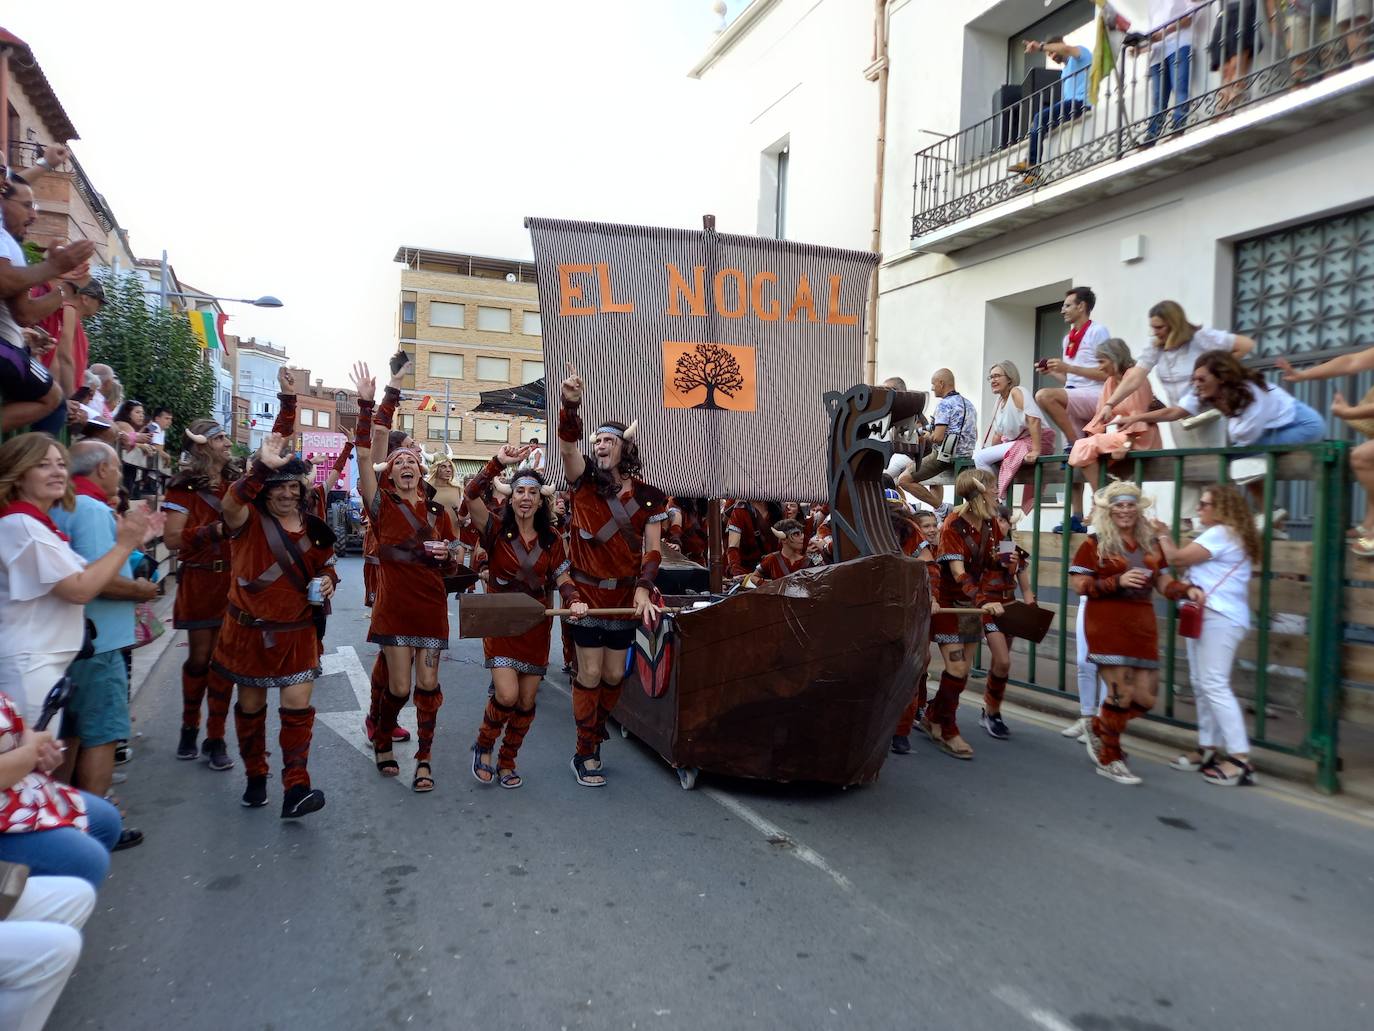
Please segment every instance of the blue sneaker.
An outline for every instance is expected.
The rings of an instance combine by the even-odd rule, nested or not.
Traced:
[[[1070,520],[1070,534],[1087,534],[1087,527],[1079,516],[1073,515]],[[1052,532],[1056,534],[1062,534],[1064,531],[1062,523],[1057,525],[1053,528]]]

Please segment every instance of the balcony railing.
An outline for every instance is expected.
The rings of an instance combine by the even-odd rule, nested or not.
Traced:
[[[1128,33],[1116,54],[1116,70],[1104,77],[1096,97],[1088,96],[1086,106],[1063,102],[1067,85],[1062,79],[916,154],[912,238],[916,240],[1004,201],[1150,147],[1162,139],[1206,125],[1371,59],[1371,25],[1337,21],[1338,4],[1314,2],[1301,11],[1288,0],[1272,0],[1278,13],[1268,16],[1270,0],[1209,0],[1156,32]],[[1167,81],[1174,87],[1170,96],[1161,96],[1161,83]]]

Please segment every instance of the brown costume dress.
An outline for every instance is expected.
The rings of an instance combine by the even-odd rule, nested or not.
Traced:
[[[590,608],[629,608],[633,606],[635,589],[640,572],[644,533],[648,524],[668,520],[666,497],[660,490],[634,477],[625,482],[618,497],[604,498],[598,490],[591,459],[584,456],[586,467],[583,474],[572,486],[572,525],[570,536],[571,575]],[[621,629],[636,625],[632,618],[589,617],[579,621],[581,626]]]
[[[230,581],[230,546],[222,526],[222,499],[229,486],[227,479],[212,488],[204,480],[181,474],[172,480],[161,506],[164,511],[185,513],[186,519],[182,534],[183,543],[178,553],[178,588],[173,609],[173,625],[178,629],[214,629],[221,625],[228,600]]]
[[[448,649],[449,643],[447,600],[441,564],[426,554],[423,544],[426,540],[450,541],[455,537],[449,517],[443,507],[424,496],[411,505],[391,489],[389,477],[382,477],[368,513],[377,540],[376,593],[367,640],[372,643],[415,648]]]
[[[986,520],[976,528],[957,510],[947,516],[941,530],[937,559],[940,571],[936,598],[941,608],[974,607],[995,599],[988,592],[995,571],[1000,532],[994,520]],[[953,614],[934,614],[931,619],[932,639],[938,644],[972,643],[981,639],[982,627],[976,617],[963,617]],[[956,581],[949,568],[952,561],[962,561],[966,579],[962,582]]]
[[[1133,549],[1123,547],[1124,556],[1105,556],[1099,553],[1097,539],[1089,536],[1076,552],[1069,571],[1071,575],[1092,578],[1079,586],[1079,593],[1085,596],[1084,626],[1090,661],[1100,666],[1159,669],[1158,629],[1152,598],[1154,585],[1161,570],[1168,565],[1157,545],[1152,552],[1139,545]],[[1139,588],[1121,588],[1118,577],[1131,568],[1145,570],[1150,575],[1147,583]]]
[[[551,542],[547,548],[536,538],[524,540],[517,531],[503,531],[498,522],[489,519],[482,543],[489,556],[488,573],[488,592],[493,594],[517,592],[526,594],[546,604],[557,579],[571,567],[558,533],[551,533]],[[551,640],[551,619],[546,619],[517,637],[483,638],[486,668],[510,668],[518,673],[543,676],[547,671]]]

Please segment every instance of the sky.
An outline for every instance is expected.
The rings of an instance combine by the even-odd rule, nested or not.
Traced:
[[[686,74],[710,44],[717,23],[710,0],[488,0],[400,1],[368,8],[291,0],[76,2],[12,5],[0,24],[29,44],[81,137],[72,147],[143,259],[166,251],[182,282],[225,297],[278,296],[286,306],[274,310],[227,303],[228,331],[285,346],[292,361],[334,385],[347,385],[347,368],[359,357],[378,367],[394,348],[400,271],[392,256],[401,245],[529,259],[530,243],[521,221],[528,215],[695,227],[709,207],[702,85]]]

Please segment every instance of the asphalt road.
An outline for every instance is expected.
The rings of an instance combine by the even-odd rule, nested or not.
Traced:
[[[413,795],[407,754],[399,781],[378,778],[364,750],[356,690],[373,657],[360,604],[360,562],[350,558],[326,642],[331,672],[317,684],[312,778],[329,796],[325,810],[295,824],[280,821],[276,754],[269,809],[241,809],[242,774],[174,760],[183,648],[170,647],[135,703],[141,737],[121,797],[147,843],[115,858],[77,969],[50,1028],[372,1029],[377,1028],[1023,1028],[1137,1031],[1246,1028],[1361,1029],[1374,1025],[1374,839],[1370,826],[1253,789],[1223,790],[1145,759],[1135,761],[1145,785],[1123,788],[1093,774],[1082,746],[1023,720],[1005,744],[981,735],[974,711],[963,716],[977,759],[958,763],[917,740],[912,756],[891,758],[876,786],[849,791],[716,780],[706,775],[692,792],[644,745],[614,737],[605,750],[610,786],[600,791],[577,787],[567,764],[574,737],[565,677],[546,680],[521,758],[526,785],[516,792],[478,786],[465,767],[487,692],[479,642],[458,642],[440,670],[446,697],[436,740],[434,794]]]

